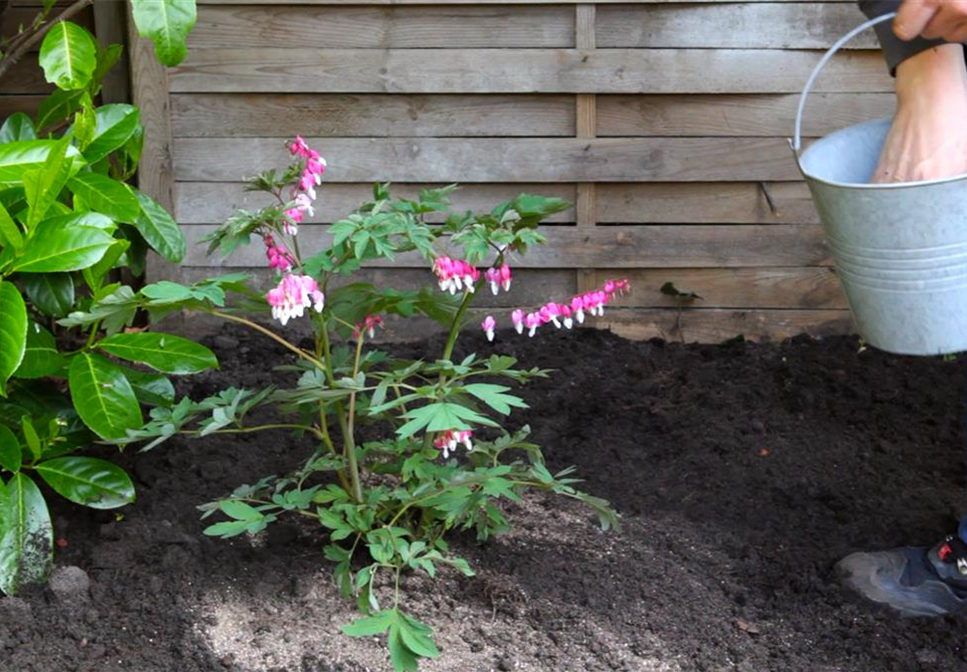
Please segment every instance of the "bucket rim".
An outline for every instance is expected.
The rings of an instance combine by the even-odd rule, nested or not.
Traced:
[[[957,175],[929,180],[886,183],[872,183],[840,182],[819,177],[807,171],[804,166],[804,158],[821,143],[858,127],[882,125],[892,125],[894,117],[888,116],[864,121],[838,130],[816,139],[806,147],[798,151],[793,151],[800,173],[808,180],[834,187],[840,187],[852,189],[893,190],[940,185],[967,179],[967,172],[961,173]]]

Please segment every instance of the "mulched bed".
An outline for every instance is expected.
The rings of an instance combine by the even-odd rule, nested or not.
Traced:
[[[463,350],[495,350],[559,372],[524,391],[532,408],[518,418],[531,424],[553,470],[576,464],[587,491],[611,500],[625,518],[622,534],[602,534],[582,507],[537,495],[510,509],[517,531],[481,546],[462,538],[456,544],[480,575],[469,580],[448,572],[436,583],[412,575],[405,586],[409,607],[436,627],[444,657],[424,666],[428,670],[944,670],[967,669],[963,619],[904,619],[857,602],[835,582],[832,565],[850,550],[931,543],[954,528],[965,504],[963,361],[897,357],[860,349],[854,338],[796,339],[779,344],[686,345],[626,341],[608,333],[583,330],[528,339],[502,332],[493,347],[472,334]],[[386,670],[385,652],[379,639],[352,640],[337,632],[354,614],[332,589],[317,530],[277,524],[266,537],[228,542],[205,538],[194,506],[268,473],[278,473],[307,456],[308,446],[279,434],[171,442],[147,454],[128,453],[119,459],[136,476],[140,500],[119,515],[60,504],[54,510],[59,566],[79,566],[91,576],[90,601],[66,605],[48,588],[0,601],[0,671]],[[286,360],[270,344],[226,330],[211,340],[223,363],[222,371],[185,381],[185,391],[199,397],[227,385],[254,386],[270,377],[266,362]],[[425,344],[395,347],[410,354],[439,352],[439,338]]]

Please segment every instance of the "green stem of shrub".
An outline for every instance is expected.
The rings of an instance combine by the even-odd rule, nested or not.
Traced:
[[[346,451],[350,473],[353,496],[356,501],[361,503],[363,500],[358,463],[357,462],[354,435],[355,413],[357,392],[350,394],[346,437],[345,435]],[[355,355],[353,372],[352,376],[354,380],[358,376],[364,341],[364,335],[360,329]]]

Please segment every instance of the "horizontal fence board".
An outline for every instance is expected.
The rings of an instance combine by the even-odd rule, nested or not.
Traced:
[[[630,269],[620,275],[631,280],[633,291],[616,299],[614,306],[642,308],[677,307],[678,303],[674,297],[663,294],[659,289],[667,282],[672,282],[681,292],[694,292],[703,298],[689,303],[684,307],[707,308],[759,308],[844,309],[848,308],[840,282],[832,268],[804,267],[800,268],[732,269]],[[617,276],[614,271],[592,270],[589,280],[594,287]]]
[[[258,50],[231,48],[196,48],[189,51],[186,62],[170,71],[170,85],[173,92],[479,93],[797,93],[820,58],[819,52],[741,49],[718,50],[696,49],[615,49],[591,50],[561,49],[444,49],[436,50],[318,49],[267,48]],[[870,50],[836,55],[816,84],[816,92],[891,92],[894,86],[879,54]]]
[[[736,223],[813,224],[819,221],[807,188],[804,182],[761,183],[598,183],[596,187],[597,199],[597,222],[604,224],[689,224]],[[774,213],[769,206],[764,191],[769,194],[776,209]]]
[[[753,95],[604,95],[597,97],[597,135],[601,137],[616,136],[750,136],[775,137],[790,136],[793,131],[799,94]],[[828,93],[811,96],[805,109],[803,131],[804,136],[823,136],[850,125],[878,117],[893,115],[896,97],[891,93]]]
[[[300,134],[336,137],[408,137],[575,136],[575,98],[567,95],[464,95],[236,94],[172,94],[171,101],[173,131],[174,137],[261,137],[284,136],[297,130]]]
[[[263,193],[245,191],[243,183],[202,183],[188,182],[179,184],[176,190],[175,217],[181,224],[209,224],[222,222],[238,208],[254,210],[272,203],[272,197]],[[451,197],[452,212],[471,210],[478,213],[491,211],[494,206],[512,199],[520,193],[533,193],[549,197],[556,196],[573,204],[576,196],[574,184],[486,184],[461,186]],[[325,183],[317,189],[319,198],[314,204],[315,215],[305,220],[309,223],[331,223],[344,217],[372,198],[372,185],[368,183],[358,184]],[[395,198],[416,198],[421,189],[446,186],[442,184],[394,184],[391,192]],[[545,221],[552,223],[573,223],[575,219],[573,208],[551,216]],[[446,215],[432,213],[426,216],[428,222],[441,222]]]
[[[525,268],[678,268],[806,266],[828,266],[831,262],[819,227],[810,225],[697,225],[693,226],[621,226],[589,228],[559,227],[547,230],[548,244],[531,248],[527,255],[510,263]],[[264,264],[264,249],[258,245],[250,245],[226,258],[205,255],[206,246],[198,242],[216,228],[210,225],[185,225],[184,230],[189,244],[184,266],[250,267]],[[327,226],[302,226],[299,231],[300,247],[307,252],[325,249],[331,241]],[[395,262],[376,260],[370,266],[426,267],[426,262],[419,255],[408,253],[399,256]]]
[[[0,24],[0,34],[4,37],[12,37],[17,34],[21,26],[25,28],[29,27],[40,12],[40,7],[21,7],[11,6],[2,14],[2,24]],[[94,31],[93,11],[86,9],[70,18],[72,22],[81,26],[92,32]],[[50,20],[56,17],[60,10],[55,7],[48,16]],[[39,45],[32,50],[39,51]]]
[[[758,3],[734,2],[690,5],[634,3],[623,5],[603,5],[597,10],[596,43],[598,48],[692,48],[827,49],[839,37],[863,21],[865,17],[856,6],[821,2],[793,3],[762,2]],[[874,31],[867,31],[847,44],[848,48],[870,49],[878,47]]]
[[[197,23],[189,36],[189,49],[219,47],[263,49],[277,47],[281,44],[298,44],[301,49],[496,48],[567,48],[575,46],[575,11],[564,5],[509,5],[448,7],[440,5],[401,8],[363,3],[350,7],[274,6],[265,3],[261,6],[206,7],[200,11]]]
[[[680,317],[675,309],[616,309],[606,311],[604,317],[593,320],[593,326],[609,329],[620,336],[631,339],[663,338],[669,340],[716,343],[742,335],[754,340],[779,340],[806,333],[816,337],[854,333],[849,311],[837,310],[806,311],[802,310],[744,310],[686,309]]]
[[[43,71],[38,64],[36,59],[28,56],[11,66],[0,81],[0,93],[21,95],[28,94],[44,94],[54,91],[54,86],[46,82]]]
[[[15,112],[23,112],[33,117],[40,104],[45,98],[45,96],[39,95],[0,95],[0,122]]]
[[[423,182],[526,182],[722,181],[797,180],[801,178],[785,138],[739,138],[475,139],[371,139],[331,138],[309,140],[330,162],[329,179],[342,182],[379,181]],[[237,181],[240,177],[254,175],[268,167],[288,163],[282,139],[179,138],[174,141],[175,174],[178,181]]]

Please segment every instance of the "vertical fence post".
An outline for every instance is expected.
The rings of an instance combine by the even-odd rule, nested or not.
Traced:
[[[589,51],[596,49],[595,19],[596,15],[596,5],[592,3],[576,4],[576,35],[575,45],[578,50]],[[596,207],[596,193],[595,184],[591,182],[577,183],[575,208],[577,228],[587,229],[595,226],[597,218]],[[576,94],[576,138],[587,139],[596,137],[596,96],[592,94]],[[577,270],[577,288],[579,292],[589,291],[594,283],[594,269],[581,268]]]
[[[140,115],[145,134],[138,174],[138,188],[153,198],[170,212],[174,213],[175,200],[174,196],[175,182],[174,175],[168,77],[166,67],[155,58],[153,44],[139,35],[129,8],[127,17],[128,31],[128,52],[131,80],[131,100],[140,110]],[[148,281],[176,278],[176,266],[157,255],[151,254],[148,258]]]

